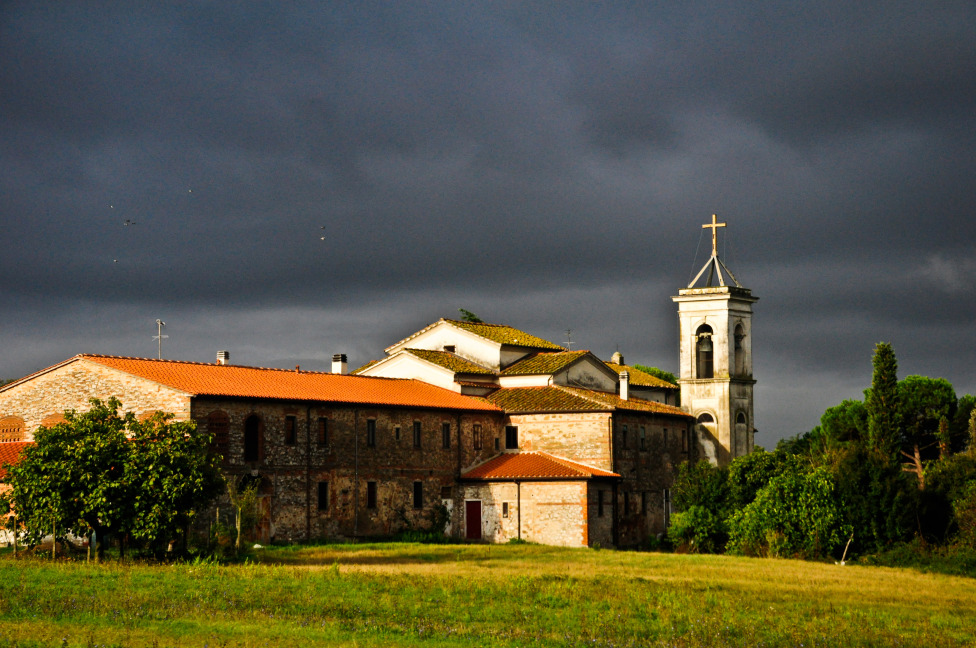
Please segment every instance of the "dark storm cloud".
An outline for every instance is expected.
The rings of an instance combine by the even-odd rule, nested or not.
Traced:
[[[713,212],[729,222],[719,250],[741,281],[760,296],[755,323],[758,426],[778,435],[808,430],[825,407],[863,390],[875,341],[893,340],[906,372],[946,375],[960,392],[973,391],[972,354],[954,346],[972,325],[973,284],[976,117],[976,11],[968,3],[848,5],[828,2],[761,5],[566,2],[558,3],[325,3],[92,6],[88,3],[6,3],[0,11],[0,125],[2,215],[0,377],[19,375],[82,351],[153,356],[156,317],[169,322],[169,356],[208,361],[219,347],[243,363],[326,368],[332,352],[346,351],[354,365],[379,356],[384,346],[461,307],[563,343],[571,329],[575,347],[677,370],[673,295],[703,265],[711,244],[700,228]]]

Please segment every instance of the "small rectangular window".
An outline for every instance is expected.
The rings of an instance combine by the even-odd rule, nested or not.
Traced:
[[[376,444],[376,423],[375,419],[367,419],[367,431],[366,429],[367,437],[367,447],[371,448],[375,448]]]
[[[687,453],[689,449],[688,445],[688,432],[686,428],[681,431],[681,440],[682,452]]]
[[[367,484],[367,498],[366,507],[369,509],[373,509],[377,508],[377,482],[373,481],[369,481]]]
[[[296,417],[290,415],[285,417],[285,444],[290,445],[294,445],[296,442]]]
[[[318,484],[318,494],[317,507],[319,511],[323,511],[328,510],[328,481],[320,481]]]
[[[509,503],[507,502],[503,502],[502,505],[502,517],[504,518],[508,518],[509,516]]]
[[[473,424],[473,448],[476,450],[481,450],[483,445],[482,430],[481,424]]]
[[[518,426],[506,426],[506,449],[518,449]]]
[[[399,441],[401,437],[401,427],[400,425],[396,425],[395,427],[394,425],[394,440]]]
[[[641,491],[641,513],[646,515],[647,511],[647,499],[646,495],[647,495],[646,491]]]
[[[628,445],[628,426],[623,424],[622,429],[622,446],[625,450]]]
[[[671,512],[671,496],[670,489],[663,489],[663,504],[664,524],[666,528],[670,526]]]
[[[598,513],[597,511],[598,517],[604,517],[604,491],[598,489],[597,493]]]
[[[413,484],[413,508],[418,509],[423,509],[423,483],[420,481],[414,481]]]
[[[494,441],[494,449],[496,452],[500,450],[500,438],[495,436]]]
[[[443,449],[451,449],[451,424],[446,422],[442,424],[442,445]]]
[[[646,451],[646,428],[642,425],[640,428],[639,447],[640,451]]]
[[[328,419],[324,417],[320,417],[318,420],[318,429],[317,436],[318,444],[323,446],[328,444]]]
[[[453,499],[452,488],[451,486],[442,486],[440,495],[442,500],[448,500]]]
[[[413,446],[418,449],[422,447],[421,426],[421,421],[414,421],[413,426]]]

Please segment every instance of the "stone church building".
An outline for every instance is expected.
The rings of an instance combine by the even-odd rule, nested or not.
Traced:
[[[670,513],[670,490],[676,465],[704,458],[722,464],[753,450],[751,304],[756,301],[717,257],[714,216],[712,257],[692,283],[673,298],[678,305],[680,332],[680,388],[625,364],[620,353],[605,362],[589,351],[570,350],[510,326],[442,319],[386,348],[384,357],[348,373],[344,355],[335,356],[331,373],[235,366],[224,351],[213,364],[81,354],[0,388],[0,457],[11,463],[39,426],[57,424],[66,409],[86,410],[89,398],[119,397],[124,408],[144,417],[165,410],[211,433],[228,479],[259,484],[261,516],[257,535],[263,542],[384,536],[445,521],[448,535],[473,541],[503,542],[514,539],[565,546],[633,546],[666,530]]]

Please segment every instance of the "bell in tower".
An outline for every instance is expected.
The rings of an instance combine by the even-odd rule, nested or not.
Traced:
[[[755,380],[752,373],[751,332],[752,304],[759,300],[743,287],[719,257],[717,250],[717,230],[727,226],[713,215],[711,223],[704,224],[703,229],[712,229],[712,255],[689,285],[672,298],[678,305],[681,403],[683,408],[695,417],[700,456],[705,456],[716,465],[726,465],[734,458],[747,454],[753,450],[755,430],[753,400]]]

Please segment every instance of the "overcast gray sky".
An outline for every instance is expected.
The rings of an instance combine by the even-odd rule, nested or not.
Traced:
[[[346,352],[353,367],[382,355],[383,348],[460,307],[562,344],[571,328],[573,347],[677,372],[676,295],[704,263],[711,244],[701,226],[715,213],[729,226],[720,232],[720,255],[758,298],[754,318],[757,444],[767,445],[815,426],[823,410],[869,386],[874,343],[892,341],[902,376],[914,373],[950,379],[959,395],[976,392],[973,334],[976,309],[976,4],[970,2],[692,2],[398,2],[177,3],[4,2],[0,14],[0,378],[15,378],[81,353],[156,357],[156,318],[165,320],[164,358],[210,362],[224,348],[236,364],[327,369],[332,353]]]

